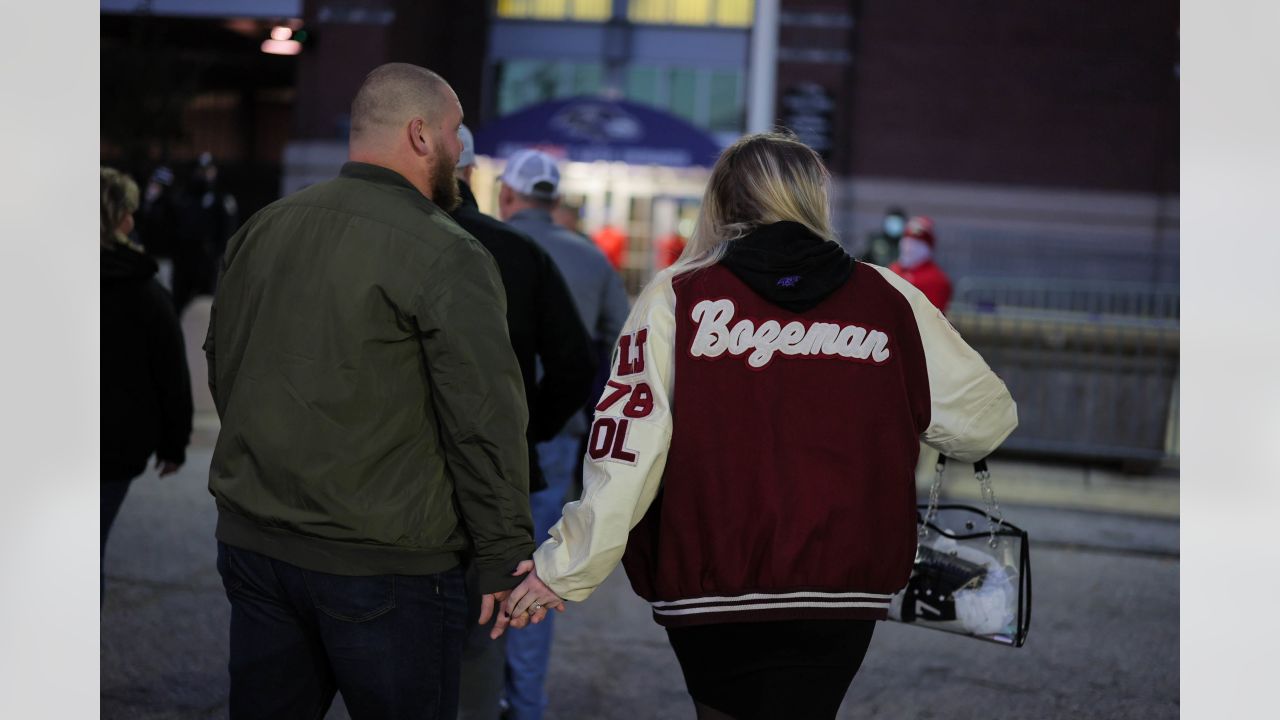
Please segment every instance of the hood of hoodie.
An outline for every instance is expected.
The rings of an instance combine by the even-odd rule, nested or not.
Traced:
[[[793,312],[804,312],[814,307],[846,283],[853,271],[853,260],[839,244],[820,238],[801,223],[783,221],[758,227],[750,233],[730,243],[722,264],[758,294],[773,304]]]
[[[117,245],[113,247],[101,247],[101,281],[104,285],[111,283],[130,283],[143,282],[154,276],[158,269],[156,262],[148,256],[123,245]]]

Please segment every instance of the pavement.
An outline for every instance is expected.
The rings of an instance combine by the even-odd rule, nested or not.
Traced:
[[[892,622],[879,623],[863,666],[847,694],[838,718],[984,720],[995,717],[1043,719],[1158,719],[1179,717],[1179,473],[1174,466],[1149,476],[1131,476],[1103,466],[1042,462],[996,454],[990,462],[996,492],[1005,518],[1030,532],[1035,605],[1027,645],[1015,649]],[[183,318],[198,413],[187,463],[177,475],[160,480],[152,471],[135,481],[114,527],[105,560],[107,583],[101,623],[101,717],[135,720],[226,718],[228,605],[215,567],[215,507],[205,483],[218,423],[205,389],[204,358],[198,347],[207,325],[207,303],[198,300]],[[696,717],[663,629],[652,622],[647,604],[633,594],[620,568],[589,598],[558,617],[548,688],[550,699],[546,720],[681,719]],[[943,499],[979,504],[978,484],[967,467],[952,465],[943,486]],[[923,498],[933,478],[931,468],[923,466],[917,482]],[[339,696],[327,717],[334,720],[349,718]]]
[[[1005,517],[1031,533],[1034,586],[1033,620],[1026,647],[1015,649],[886,621],[878,626],[866,660],[847,695],[839,718],[1044,718],[1178,718],[1179,711],[1179,526],[1166,509],[1176,506],[1177,478],[1127,478],[1099,469],[1004,461],[998,456],[990,462]],[[205,487],[217,418],[201,414],[186,467],[165,480],[150,472],[135,482],[119,516],[106,555],[107,587],[101,626],[101,717],[137,720],[226,717],[228,607],[215,566],[214,504]],[[680,672],[664,633],[618,569],[592,597],[558,617],[549,684],[548,720],[694,718]],[[954,468],[944,487],[959,500],[975,482],[964,468]],[[1072,499],[1066,506],[1027,502],[1036,499]],[[1167,511],[1138,513],[1146,499]],[[348,718],[339,699],[327,717]]]

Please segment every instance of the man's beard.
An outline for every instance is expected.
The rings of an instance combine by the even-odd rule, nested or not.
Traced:
[[[460,204],[460,193],[457,179],[454,173],[454,164],[450,162],[448,157],[442,153],[437,155],[437,160],[432,168],[431,189],[433,202],[447,212],[453,212]]]

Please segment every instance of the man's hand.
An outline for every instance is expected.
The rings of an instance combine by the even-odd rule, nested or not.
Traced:
[[[565,610],[564,601],[538,578],[535,568],[531,568],[529,573],[522,583],[509,593],[503,604],[490,637],[495,640],[504,633],[508,624],[518,629],[525,627],[528,623],[539,624],[545,617],[546,611],[550,608],[561,612]]]
[[[495,605],[495,602],[500,603],[505,600],[510,591],[501,591],[482,595],[480,616],[478,622],[479,625],[484,625],[488,623],[492,616]],[[526,560],[519,563],[512,575],[517,576],[523,575],[531,571],[534,566],[532,560]]]
[[[481,610],[478,625],[486,625],[492,616],[495,603],[501,603],[506,597],[509,591],[501,591],[488,594],[483,594],[481,600]]]

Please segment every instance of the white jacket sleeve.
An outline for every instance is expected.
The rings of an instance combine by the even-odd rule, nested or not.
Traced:
[[[672,390],[675,325],[674,296],[669,275],[658,277],[638,299],[624,326],[613,355],[609,381],[595,409],[595,417],[588,435],[588,453],[584,461],[583,499],[565,505],[561,519],[550,531],[550,536],[533,555],[538,577],[565,600],[583,601],[607,578],[624,554],[630,531],[643,518],[658,491],[665,466],[672,430],[670,399]]]
[[[1016,405],[1005,385],[973,348],[968,345],[940,311],[915,287],[887,268],[869,265],[883,275],[910,303],[915,316],[925,355],[931,401],[931,421],[921,440],[944,455],[965,462],[973,462],[986,456],[996,449],[1016,427],[1018,423]]]

